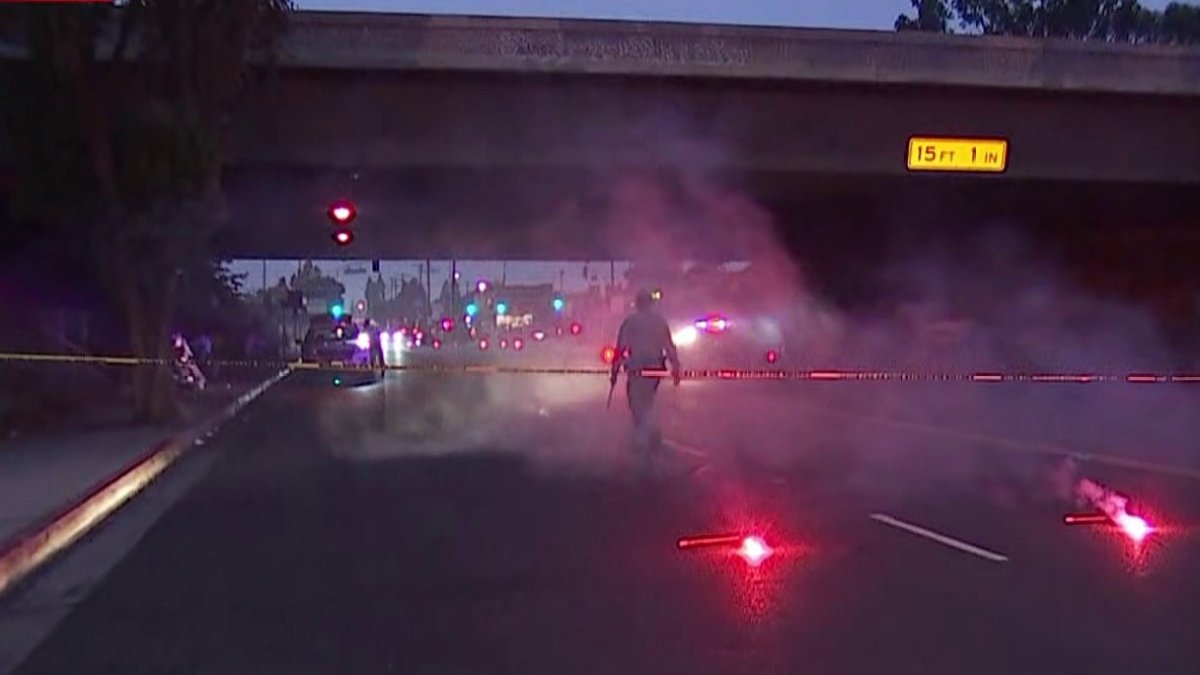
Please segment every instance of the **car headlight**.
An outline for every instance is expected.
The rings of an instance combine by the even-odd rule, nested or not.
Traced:
[[[693,326],[686,326],[674,332],[672,336],[674,342],[677,347],[688,347],[696,343],[699,337],[699,331]]]
[[[355,343],[358,348],[364,350],[370,348],[370,337],[369,333],[361,332],[356,336]]]

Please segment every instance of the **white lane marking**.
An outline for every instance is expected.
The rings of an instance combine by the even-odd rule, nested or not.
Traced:
[[[1003,555],[954,538],[893,517],[883,513],[872,513],[869,517],[876,521],[931,540],[964,552],[969,553],[993,562],[1005,562],[1009,559]]]

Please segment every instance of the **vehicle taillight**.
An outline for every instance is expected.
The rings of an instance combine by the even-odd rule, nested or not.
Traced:
[[[519,351],[523,349],[524,345],[524,341],[520,338],[515,338],[513,341],[513,349]]]
[[[431,345],[434,350],[438,350],[441,348],[442,344],[441,340],[435,338],[431,343]]]
[[[506,339],[501,339],[499,343],[499,347],[502,349],[507,349],[508,345],[508,340]]]
[[[572,335],[579,335],[582,330],[582,326],[577,322],[573,322],[570,326],[570,331]]]
[[[778,353],[774,350],[769,350],[766,354],[766,359],[769,364],[773,364],[777,362],[778,358]]]
[[[613,364],[616,358],[616,349],[610,346],[604,348],[602,351],[602,361],[607,365]]]
[[[489,342],[486,338],[479,340],[478,344],[480,351],[486,351],[489,347]]]

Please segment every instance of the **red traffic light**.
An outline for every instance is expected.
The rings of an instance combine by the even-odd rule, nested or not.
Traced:
[[[582,330],[582,326],[577,322],[573,322],[570,326],[570,331],[572,335],[579,335]]]
[[[344,225],[348,224],[356,218],[357,211],[353,203],[347,200],[339,200],[334,202],[328,207],[327,214],[331,221],[337,224]]]
[[[332,238],[335,243],[340,246],[345,246],[349,244],[353,241],[354,236],[352,231],[348,229],[339,229],[332,234]]]

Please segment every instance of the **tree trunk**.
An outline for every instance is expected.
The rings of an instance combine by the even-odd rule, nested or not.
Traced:
[[[171,322],[173,318],[177,284],[175,276],[159,265],[138,268],[136,263],[116,265],[119,288],[134,357],[146,360],[136,367],[132,383],[133,414],[136,421],[155,423],[169,421],[179,414],[178,403],[171,381],[169,368],[173,354],[169,342]]]

